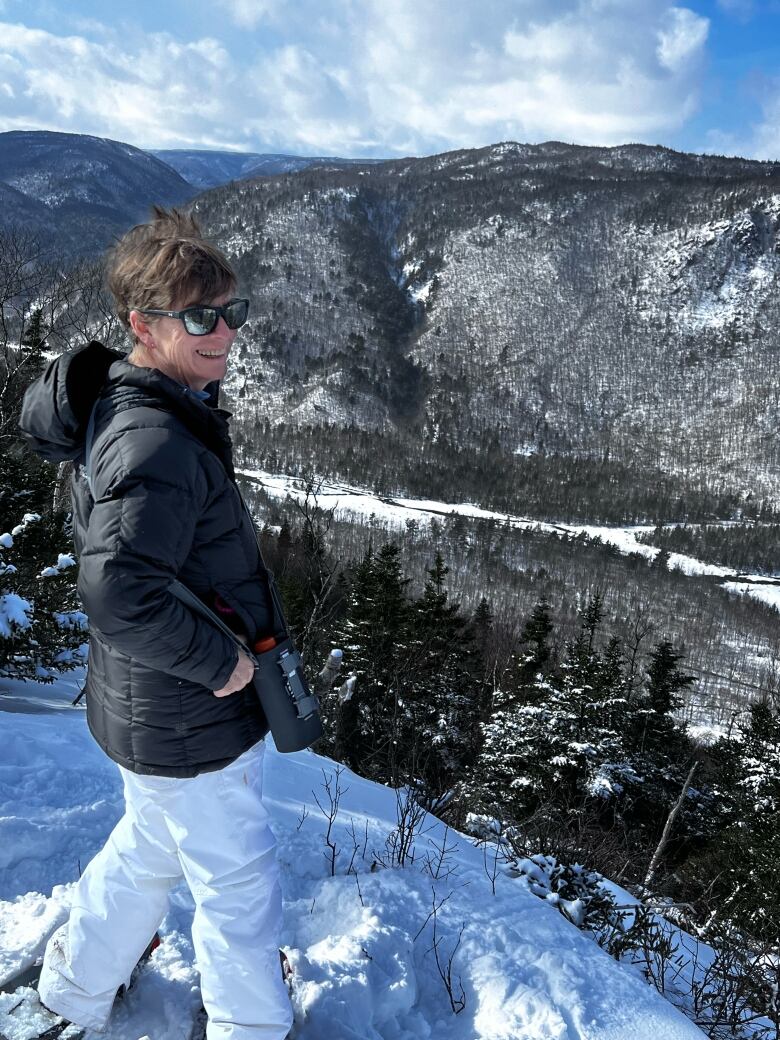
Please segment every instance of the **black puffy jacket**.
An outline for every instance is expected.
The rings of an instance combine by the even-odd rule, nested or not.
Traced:
[[[20,427],[25,438],[37,453],[51,461],[83,460],[87,420],[97,399],[91,461],[92,495],[80,466],[75,469],[72,485],[74,539],[80,559],[79,592],[90,621],[90,650],[87,680],[87,720],[94,736],[110,757],[133,772],[185,778],[228,764],[264,736],[268,727],[252,687],[220,699],[211,692],[224,686],[237,661],[237,649],[224,634],[185,606],[168,589],[175,577],[208,603],[218,594],[235,612],[247,634],[254,637],[271,629],[268,577],[261,560],[252,525],[235,486],[226,413],[207,404],[158,370],[136,367],[96,342],[56,359],[26,393]]]

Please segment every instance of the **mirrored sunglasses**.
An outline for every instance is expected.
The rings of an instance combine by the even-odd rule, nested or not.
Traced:
[[[177,311],[135,308],[145,315],[170,317],[181,320],[189,334],[195,336],[202,336],[207,335],[213,331],[217,324],[220,316],[224,318],[226,325],[233,330],[240,328],[247,321],[249,306],[249,299],[233,299],[222,305],[196,305]]]

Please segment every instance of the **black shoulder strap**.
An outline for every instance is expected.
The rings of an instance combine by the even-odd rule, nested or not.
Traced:
[[[242,650],[252,656],[252,652],[225,623],[221,620],[217,614],[213,611],[186,586],[176,578],[169,586],[169,590],[184,604],[208,620]]]
[[[96,401],[91,411],[88,422],[86,431],[83,468],[85,479],[91,495],[94,499],[94,494],[92,485],[91,464],[91,459],[92,447],[94,439],[95,423],[95,418],[98,402]]]

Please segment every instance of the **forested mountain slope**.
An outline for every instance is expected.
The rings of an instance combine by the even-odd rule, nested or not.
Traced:
[[[23,226],[26,232],[35,232],[44,237],[49,250],[75,256],[93,256],[110,244],[112,238],[147,216],[151,204],[170,205],[184,203],[197,192],[177,172],[153,156],[130,145],[92,136],[38,131],[13,131],[0,134],[0,228]]]
[[[648,482],[667,472],[698,488],[760,496],[773,493],[780,470],[775,428],[780,399],[777,383],[779,164],[683,154],[645,146],[602,148],[507,143],[477,150],[336,171],[316,170],[218,188],[197,200],[195,207],[208,229],[235,258],[253,302],[253,318],[226,390],[244,425],[247,454],[266,451],[269,429],[258,430],[258,420],[269,420],[288,464],[296,451],[277,424],[319,427],[322,455],[335,473],[345,460],[343,429],[383,432],[382,448],[366,466],[366,479],[374,482],[380,462],[395,486],[427,456],[462,451],[494,472],[538,453],[575,455],[598,467],[606,460]],[[480,494],[477,473],[463,494]]]
[[[285,173],[294,173],[312,166],[347,167],[356,164],[360,160],[322,157],[311,157],[283,154],[252,153],[211,150],[164,149],[160,150],[150,150],[150,154],[155,156],[178,172],[189,183],[200,189],[206,189],[229,181]]]

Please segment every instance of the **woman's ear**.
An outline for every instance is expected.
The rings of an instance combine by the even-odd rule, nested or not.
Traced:
[[[129,313],[129,321],[131,329],[137,341],[143,345],[146,349],[153,349],[155,345],[151,326],[148,320],[144,317],[143,313],[137,310],[131,310]]]

